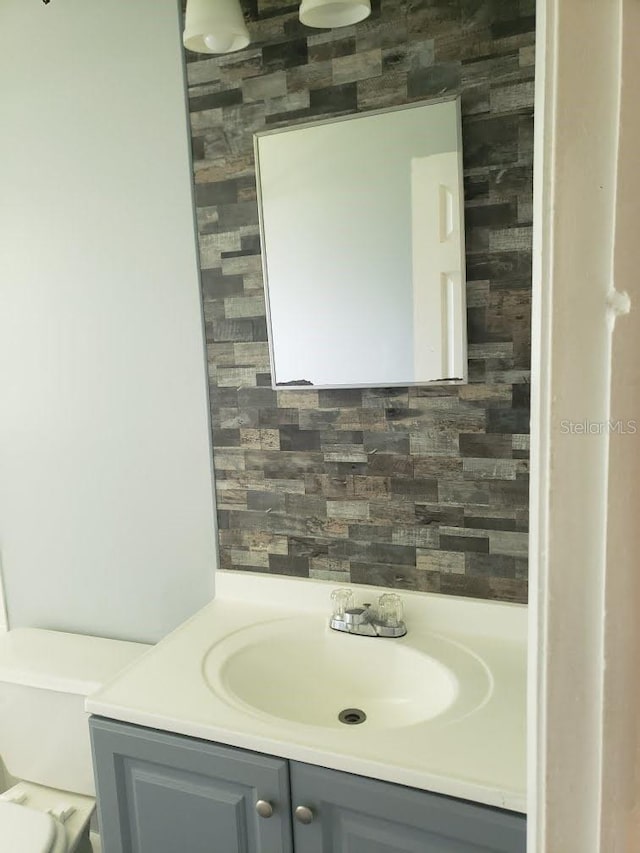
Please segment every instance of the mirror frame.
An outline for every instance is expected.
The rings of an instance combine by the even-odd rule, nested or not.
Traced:
[[[465,228],[464,185],[461,107],[460,94],[396,105],[310,121],[304,121],[255,132],[253,136],[257,201],[267,330],[272,390],[334,390],[360,388],[443,386],[468,384],[468,336]],[[263,201],[261,185],[259,142],[261,138],[298,129],[304,129],[412,109],[420,108],[455,101],[457,126],[456,130],[460,180],[458,200],[461,220],[460,235],[461,284],[460,293],[460,311],[464,332],[461,344],[461,355],[463,366],[462,377],[418,381],[378,382],[343,384],[322,384],[277,383],[273,335],[272,313],[270,304],[267,256],[263,216]]]

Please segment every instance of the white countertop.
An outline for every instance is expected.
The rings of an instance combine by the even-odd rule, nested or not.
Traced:
[[[328,597],[337,584],[249,573],[219,571],[216,576],[216,598],[113,680],[87,699],[86,709],[93,714],[362,775],[521,812],[526,810],[526,606],[420,593],[401,592],[408,632],[404,639],[365,639],[374,655],[377,643],[415,644],[435,636],[462,647],[481,662],[487,685],[484,697],[470,713],[444,714],[439,718],[391,728],[359,726],[322,727],[283,720],[225,700],[208,686],[204,675],[206,654],[233,634],[255,625],[294,616],[324,630],[332,609]],[[358,601],[371,600],[384,590],[359,585],[352,587]],[[346,644],[364,639],[340,635]]]

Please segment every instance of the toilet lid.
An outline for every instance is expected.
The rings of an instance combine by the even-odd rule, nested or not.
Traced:
[[[3,849],[10,850],[14,853],[55,853],[59,850],[65,850],[60,845],[60,832],[61,826],[52,816],[28,807],[9,802],[0,801],[0,834],[3,844]]]

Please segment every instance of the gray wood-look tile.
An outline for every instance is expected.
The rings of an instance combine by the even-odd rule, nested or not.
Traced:
[[[495,4],[489,0],[380,0],[369,19],[356,26],[322,32],[301,27],[295,6],[276,0],[261,0],[247,8],[253,44],[245,51],[218,57],[187,55],[191,134],[218,504],[221,564],[226,568],[284,574],[513,601],[527,600],[527,567],[534,41],[533,2]],[[267,127],[402,104],[447,93],[459,93],[462,99],[467,241],[467,289],[470,384],[464,387],[381,388],[327,391],[271,390],[253,156],[253,133]]]

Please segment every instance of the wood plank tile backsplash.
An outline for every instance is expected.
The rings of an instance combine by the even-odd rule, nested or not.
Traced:
[[[525,602],[527,596],[527,562],[534,49],[534,0],[374,0],[371,18],[356,26],[330,31],[313,30],[300,25],[297,5],[271,0],[256,0],[246,8],[252,43],[245,51],[220,57],[187,56],[192,145],[209,376],[222,567]],[[465,386],[339,390],[271,390],[253,156],[253,132],[266,128],[423,100],[456,92],[462,99],[468,287],[469,384]]]

